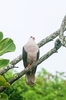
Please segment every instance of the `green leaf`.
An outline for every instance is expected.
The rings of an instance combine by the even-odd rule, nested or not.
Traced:
[[[15,51],[16,48],[14,43],[12,39],[8,38],[3,39],[0,43],[0,56],[8,52],[12,52]]]
[[[0,100],[8,100],[8,98],[7,94],[3,93],[0,93]]]
[[[3,34],[4,33],[0,32],[0,42],[3,38]]]
[[[5,79],[4,77],[0,75],[0,86],[2,86],[9,87],[10,85]]]
[[[0,68],[7,66],[9,64],[9,60],[7,59],[0,59]]]

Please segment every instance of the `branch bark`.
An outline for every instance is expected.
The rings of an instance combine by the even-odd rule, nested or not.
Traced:
[[[53,48],[39,59],[35,64],[32,64],[30,68],[27,68],[22,71],[15,76],[11,79],[10,78],[9,82],[11,85],[13,83],[25,74],[29,71],[31,70],[36,66],[40,64],[45,60],[51,56],[53,54],[57,52],[57,51],[62,45],[59,39],[58,38],[55,44],[54,48]],[[3,87],[0,87],[0,92],[1,92],[5,89],[7,88]]]
[[[66,36],[64,36],[64,29],[66,29],[66,14],[63,20],[61,25],[59,37],[62,44],[62,45],[66,47]]]

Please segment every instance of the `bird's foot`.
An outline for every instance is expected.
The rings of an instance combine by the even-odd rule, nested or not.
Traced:
[[[27,67],[30,68],[30,64],[29,63]]]
[[[30,64],[27,64],[29,65],[25,68],[28,69],[30,68]]]

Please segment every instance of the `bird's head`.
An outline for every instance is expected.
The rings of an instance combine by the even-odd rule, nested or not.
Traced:
[[[35,37],[32,36],[29,38],[35,40]]]

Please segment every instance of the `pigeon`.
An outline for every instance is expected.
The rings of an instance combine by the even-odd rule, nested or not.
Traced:
[[[39,48],[35,41],[35,38],[32,36],[31,36],[28,41],[23,47],[22,51],[23,63],[23,64],[25,68],[29,68],[32,64],[36,63],[36,62],[39,58]],[[27,85],[32,86],[34,85],[36,81],[35,80],[35,75],[37,67],[36,65],[32,70],[27,72],[26,75],[26,81]]]

